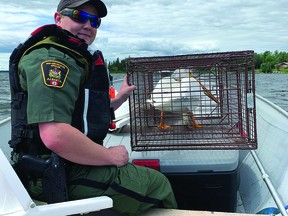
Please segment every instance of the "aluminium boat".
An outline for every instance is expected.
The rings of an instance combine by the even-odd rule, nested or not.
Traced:
[[[288,113],[271,102],[256,94],[256,109],[258,148],[255,150],[238,150],[216,151],[218,150],[198,151],[188,150],[153,152],[144,152],[140,153],[131,151],[131,147],[129,119],[129,107],[126,103],[116,114],[116,129],[108,134],[104,142],[105,147],[122,144],[125,145],[130,152],[130,163],[140,158],[151,159],[157,159],[160,163],[160,171],[167,175],[175,185],[173,186],[177,192],[179,197],[183,188],[177,184],[179,177],[181,183],[181,174],[190,172],[192,177],[184,181],[186,189],[191,195],[190,199],[184,193],[185,200],[178,197],[178,200],[184,203],[178,203],[181,208],[180,210],[152,209],[142,215],[197,215],[201,214],[206,215],[255,214],[288,215],[285,208],[288,203],[288,192],[287,188],[288,182],[288,147]],[[29,213],[29,209],[19,210],[17,206],[19,206],[19,202],[7,202],[7,197],[12,194],[1,176],[0,215],[37,215],[37,213],[42,215],[44,211]],[[1,140],[0,147],[9,162],[10,150],[8,143],[11,131],[10,124],[10,118],[0,121],[0,134]],[[207,181],[204,190],[195,191],[197,195],[195,198],[186,181],[190,181],[192,189],[194,184],[200,184],[195,179],[199,176],[206,176]],[[86,212],[92,212],[88,215],[118,215],[110,210],[108,205],[105,210],[98,209],[94,214],[88,207]],[[53,215],[63,215],[68,214],[60,206],[58,211],[56,206],[52,205],[50,209],[54,210]],[[9,181],[13,182],[18,177],[8,175]],[[198,206],[193,207],[195,200],[199,200]],[[21,204],[21,198],[16,196],[15,200],[19,199]],[[28,208],[36,208],[32,204]],[[177,179],[173,177],[176,172]],[[48,209],[51,205],[46,205]],[[17,212],[12,212],[14,208]]]

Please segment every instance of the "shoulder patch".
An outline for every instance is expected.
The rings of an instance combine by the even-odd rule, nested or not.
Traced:
[[[52,60],[48,60],[43,62],[42,62],[41,66],[43,79],[46,86],[58,88],[62,88],[64,85],[69,72],[69,68],[64,64],[60,62]]]

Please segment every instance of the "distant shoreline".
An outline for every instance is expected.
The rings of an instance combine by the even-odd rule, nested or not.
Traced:
[[[0,73],[8,73],[10,71],[6,70],[0,70]]]

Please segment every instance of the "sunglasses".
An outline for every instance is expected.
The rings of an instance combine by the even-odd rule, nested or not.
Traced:
[[[101,18],[95,15],[91,15],[83,11],[81,11],[74,9],[65,9],[60,12],[61,16],[62,15],[70,17],[72,20],[81,23],[85,23],[89,20],[92,27],[95,28],[99,28],[99,27],[101,23]]]

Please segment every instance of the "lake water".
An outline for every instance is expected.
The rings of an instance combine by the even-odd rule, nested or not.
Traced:
[[[0,75],[0,121],[10,116],[10,95],[9,78],[9,74],[5,72],[1,72]]]
[[[255,78],[256,82],[256,93],[271,101],[283,109],[288,112],[288,74],[256,74]],[[10,116],[10,97],[9,80],[8,73],[4,72],[0,72],[0,77],[0,121]],[[114,80],[118,80],[119,76],[114,76]],[[124,75],[119,75],[122,77]]]

